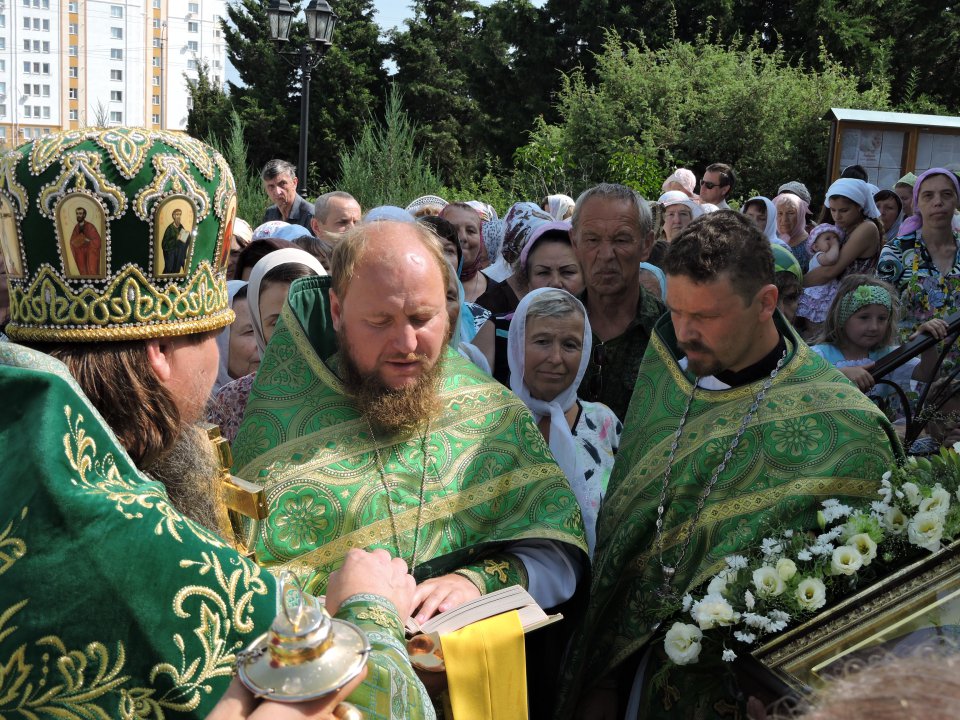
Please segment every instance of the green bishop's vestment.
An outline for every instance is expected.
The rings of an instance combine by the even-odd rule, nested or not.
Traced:
[[[725,557],[757,549],[768,528],[814,529],[820,502],[831,497],[861,504],[874,497],[883,471],[892,466],[900,445],[886,417],[837,370],[811,351],[778,313],[777,325],[787,341],[788,357],[708,498],[696,527],[689,527],[698,499],[724,455],[764,381],[725,390],[697,390],[675,457],[664,514],[663,563],[677,568],[673,586],[679,596],[692,592],[725,566]],[[682,370],[670,316],[664,316],[658,323],[639,372],[618,455],[598,523],[593,582],[586,619],[573,637],[565,670],[559,718],[575,718],[576,703],[600,680],[618,677],[629,689],[637,653],[653,642],[654,655],[646,671],[647,682],[639,712],[642,718],[698,718],[743,717],[741,706],[730,697],[726,671],[704,658],[699,664],[672,668],[665,689],[653,689],[648,681],[661,662],[657,645],[674,618],[659,614],[657,591],[664,579],[656,546],[656,521],[664,474],[680,419],[693,388],[693,378]],[[678,568],[676,560],[689,533],[693,537]]]
[[[172,508],[163,486],[142,476],[62,364],[45,354],[0,341],[0,393],[5,405],[0,417],[0,687],[0,718],[68,720],[205,718],[231,682],[235,653],[268,629],[275,613],[276,584],[273,577]],[[368,678],[350,698],[371,719],[434,718],[433,710],[406,657],[401,623],[393,607],[381,597],[358,595],[348,599],[337,615],[365,629],[373,647]]]
[[[322,593],[328,574],[340,566],[349,548],[383,549],[415,566],[418,580],[459,570],[489,591],[513,584],[527,584],[524,566],[508,549],[516,541],[556,541],[586,565],[585,546],[579,505],[528,410],[514,394],[452,351],[446,353],[440,389],[441,416],[431,419],[426,443],[417,432],[410,438],[371,437],[370,430],[326,362],[338,351],[327,308],[328,277],[296,280],[259,369],[234,449],[236,475],[265,486],[270,517],[252,527],[248,540],[260,565],[289,569],[300,577],[311,592]],[[418,550],[414,564],[410,562],[414,544]]]

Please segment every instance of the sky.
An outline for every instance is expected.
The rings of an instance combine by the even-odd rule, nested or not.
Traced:
[[[412,17],[413,0],[374,0],[375,14],[375,20],[384,31],[401,26],[405,19]],[[239,85],[242,84],[236,71],[228,59],[225,79]],[[331,4],[336,11],[336,0],[331,0]],[[490,0],[479,0],[484,4],[490,4]],[[542,0],[535,0],[534,4],[539,5]],[[393,72],[388,63],[388,71]]]
[[[374,4],[376,9],[376,20],[381,27],[386,30],[395,27],[400,26],[404,20],[412,16],[412,4],[411,0],[375,0]]]

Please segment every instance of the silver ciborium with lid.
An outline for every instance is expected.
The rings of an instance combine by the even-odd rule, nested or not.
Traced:
[[[291,573],[285,571],[279,576],[276,616],[268,632],[257,638],[244,650],[238,653],[236,665],[239,679],[255,696],[281,702],[300,702],[313,700],[337,691],[359,675],[364,667],[371,648],[366,634],[352,623],[331,617],[317,598],[302,592]],[[339,717],[359,720],[363,716],[352,706],[342,702],[334,713]]]

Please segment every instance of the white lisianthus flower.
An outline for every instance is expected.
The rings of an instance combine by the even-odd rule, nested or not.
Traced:
[[[737,656],[733,650],[728,649],[724,649],[722,653],[722,660],[726,662],[731,662],[735,660]]]
[[[719,596],[725,594],[727,588],[727,584],[735,580],[738,572],[729,568],[718,573],[708,584],[707,591],[707,595],[715,595]]]
[[[817,578],[809,577],[804,579],[799,583],[795,592],[795,596],[799,605],[806,610],[814,611],[823,607],[826,602],[826,588],[823,582]]]
[[[813,555],[809,550],[805,549],[797,552],[797,559],[806,562],[812,560]]]
[[[756,639],[756,635],[752,633],[740,631],[735,631],[734,634],[735,639],[746,644],[752,644]]]
[[[777,562],[776,569],[781,578],[785,581],[788,581],[793,578],[797,571],[797,566],[793,561],[787,558],[782,558]]]
[[[883,525],[892,535],[901,535],[907,530],[908,518],[899,507],[894,506],[888,509],[883,519]]]
[[[907,482],[902,485],[903,492],[905,493],[906,497],[911,504],[918,507],[923,498],[918,487],[915,483]]]
[[[690,594],[686,594],[682,599],[682,612],[688,612],[693,603],[693,599]]]
[[[704,631],[720,626],[732,625],[737,621],[738,617],[730,603],[720,595],[708,595],[694,604],[690,611],[691,616]]]
[[[755,606],[755,597],[749,590],[745,590],[744,599],[745,607],[749,610],[753,610]]]
[[[924,512],[933,511],[945,516],[950,506],[950,493],[938,485],[933,490],[930,497],[922,500],[919,506],[919,511]]]
[[[952,447],[953,451],[956,453],[960,454],[960,441],[959,441],[955,443],[954,443]]]
[[[938,512],[918,512],[908,524],[908,536],[910,543],[932,552],[939,549],[944,529],[943,518]]]
[[[857,572],[863,564],[863,558],[859,551],[854,547],[847,545],[836,548],[832,553],[830,570],[833,575],[852,575]]]
[[[877,545],[867,533],[859,533],[849,538],[848,545],[856,548],[861,555],[864,566],[868,566],[877,555]]]
[[[888,483],[892,476],[892,472],[893,471],[889,470],[883,473],[881,477],[882,483]]]
[[[675,622],[667,632],[664,641],[664,649],[669,659],[677,665],[684,665],[697,663],[702,647],[701,642],[703,634],[700,628],[686,623]]]
[[[773,597],[778,596],[784,592],[786,586],[784,580],[781,576],[776,567],[765,565],[757,569],[753,573],[753,583],[759,596],[764,597]]]

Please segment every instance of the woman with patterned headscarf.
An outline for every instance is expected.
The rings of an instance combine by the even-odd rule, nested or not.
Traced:
[[[954,174],[942,168],[933,168],[920,175],[914,186],[913,201],[914,215],[902,222],[900,235],[882,249],[877,271],[878,276],[892,283],[901,293],[901,331],[905,339],[923,331],[941,339],[946,336],[947,328],[945,318],[960,309],[960,233],[952,228],[953,215],[960,204],[960,186]],[[941,375],[945,374],[960,361],[960,350],[955,343],[942,368]]]

